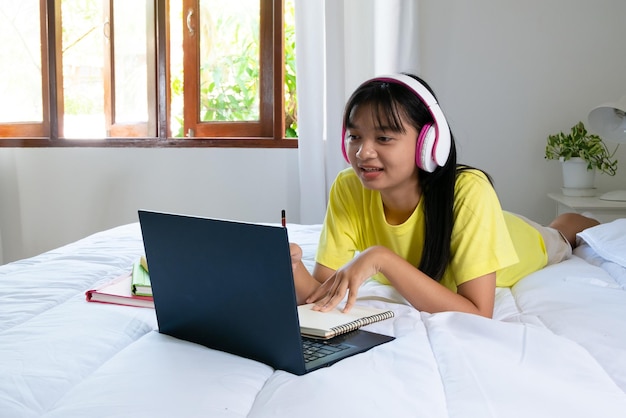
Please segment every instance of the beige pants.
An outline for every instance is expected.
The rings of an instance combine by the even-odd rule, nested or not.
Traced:
[[[548,257],[547,265],[556,264],[571,257],[572,253],[572,249],[570,244],[566,238],[556,229],[541,225],[521,215],[514,214],[535,228],[542,236]]]

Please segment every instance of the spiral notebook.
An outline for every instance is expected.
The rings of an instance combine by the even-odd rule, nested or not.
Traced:
[[[282,227],[145,211],[138,212],[150,274],[159,332],[216,349],[263,362],[275,368],[302,375],[393,340],[393,337],[358,329],[329,339],[311,339],[301,335],[289,247],[288,230]]]
[[[312,309],[315,304],[298,305],[298,312],[301,334],[308,337],[326,339],[356,330],[364,326],[394,317],[393,311],[380,309],[366,306],[353,306],[349,312],[345,313],[338,308],[328,312],[320,312]]]

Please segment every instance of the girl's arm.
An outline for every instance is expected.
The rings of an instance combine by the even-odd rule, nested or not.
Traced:
[[[360,285],[368,278],[380,272],[390,281],[391,285],[417,309],[432,313],[444,311],[455,311],[472,313],[492,318],[493,313],[495,294],[495,272],[473,279],[459,286],[456,294],[423,273],[404,259],[385,247],[375,246],[364,251],[350,262],[336,272],[306,299],[307,303],[316,302],[320,311],[327,311],[338,305],[348,292],[348,297],[345,310],[349,310],[355,303]]]
[[[320,285],[335,273],[335,271],[318,263],[315,264],[313,275],[307,270],[302,261],[302,252],[301,247],[294,243],[290,243],[290,249],[297,303],[298,305],[306,303],[308,297],[320,287]]]

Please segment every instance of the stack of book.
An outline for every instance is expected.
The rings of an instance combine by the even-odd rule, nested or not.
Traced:
[[[131,271],[120,276],[96,288],[88,290],[86,294],[87,301],[141,307],[154,308],[150,279],[146,260],[143,255],[138,261],[133,264]]]

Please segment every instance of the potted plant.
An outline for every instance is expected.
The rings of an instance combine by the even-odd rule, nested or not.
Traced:
[[[593,189],[594,178],[596,170],[611,176],[616,175],[617,162],[614,158],[615,150],[612,154],[599,136],[588,133],[582,121],[571,127],[570,133],[561,132],[548,136],[545,152],[545,158],[562,161],[563,165],[563,180],[565,189],[573,189],[586,190]]]

